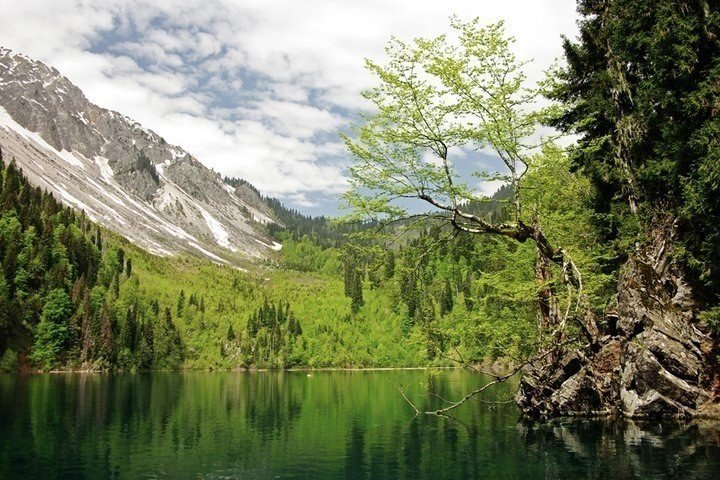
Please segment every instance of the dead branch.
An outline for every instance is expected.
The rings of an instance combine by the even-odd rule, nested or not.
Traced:
[[[415,414],[416,416],[420,414],[421,413],[419,409],[412,403],[406,395],[401,385],[400,387],[399,385],[398,389],[405,400],[414,410],[416,412]]]
[[[577,341],[574,339],[560,343],[553,348],[529,359],[519,364],[508,373],[501,376],[491,375],[496,379],[468,393],[461,399],[452,403],[447,407],[435,410],[422,412],[427,415],[446,416],[447,412],[451,411],[459,407],[475,396],[498,384],[506,381],[515,375],[526,366],[534,363],[545,358],[554,353],[569,343]],[[410,401],[401,390],[401,392],[410,405],[420,414],[419,410]]]

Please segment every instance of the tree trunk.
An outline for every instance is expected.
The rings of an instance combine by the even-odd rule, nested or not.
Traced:
[[[537,248],[536,262],[535,267],[535,279],[538,290],[537,294],[539,306],[540,324],[542,331],[547,331],[556,327],[559,322],[559,318],[556,295],[551,268],[551,261],[542,253],[541,249]]]

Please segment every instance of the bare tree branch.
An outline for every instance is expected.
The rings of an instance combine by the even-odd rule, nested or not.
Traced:
[[[419,409],[414,405],[412,401],[409,400],[402,387],[403,386],[399,386],[398,389],[403,397],[410,406],[414,409],[416,416],[420,414],[421,413]]]
[[[498,384],[506,381],[515,375],[526,366],[545,358],[552,354],[565,345],[566,345],[570,342],[564,342],[549,350],[531,358],[521,363],[512,369],[507,374],[500,376],[495,376],[496,379],[470,392],[458,401],[452,403],[447,407],[430,411],[423,412],[428,415],[444,415],[453,410],[461,406],[475,396]]]

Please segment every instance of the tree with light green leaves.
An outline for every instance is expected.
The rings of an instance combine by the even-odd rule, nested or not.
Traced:
[[[564,340],[566,326],[572,319],[588,339],[594,343],[597,331],[591,316],[583,314],[581,295],[583,284],[579,270],[565,249],[552,243],[541,224],[538,208],[527,208],[523,201],[527,178],[533,174],[534,159],[541,155],[542,142],[532,141],[546,112],[536,107],[540,89],[527,87],[522,62],[512,53],[513,39],[507,36],[502,22],[484,26],[477,20],[463,22],[455,18],[451,20],[452,34],[432,38],[419,38],[409,43],[393,38],[385,48],[389,59],[384,65],[367,59],[366,67],[376,78],[378,84],[363,94],[377,109],[344,141],[355,159],[350,169],[351,188],[344,198],[351,210],[350,221],[373,220],[385,225],[426,226],[429,221],[441,226],[448,240],[463,232],[480,235],[492,235],[520,242],[532,241],[536,248],[535,277],[537,288],[539,330],[559,344]],[[470,212],[466,206],[487,200],[459,174],[459,162],[467,161],[478,151],[490,151],[502,161],[504,172],[492,173],[476,170],[474,175],[482,180],[504,180],[512,189],[510,220],[496,221]],[[557,285],[566,285],[571,308],[559,308]],[[406,206],[412,203],[425,205],[424,213],[411,213]]]
[[[66,292],[61,289],[54,289],[48,293],[47,298],[42,311],[41,320],[36,329],[34,343],[30,360],[46,369],[52,368],[57,362],[59,356],[68,345],[71,339],[71,334],[69,322],[72,312],[72,303]]]

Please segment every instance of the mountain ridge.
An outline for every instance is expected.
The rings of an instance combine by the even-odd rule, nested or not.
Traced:
[[[233,187],[181,147],[169,144],[159,135],[123,114],[97,106],[88,100],[81,90],[55,69],[19,53],[0,47],[0,139],[6,158],[14,158],[32,183],[52,192],[66,204],[84,211],[91,218],[155,254],[168,255],[187,253],[234,265],[267,257],[280,246],[270,238],[264,225],[277,222],[272,210],[254,188]]]

